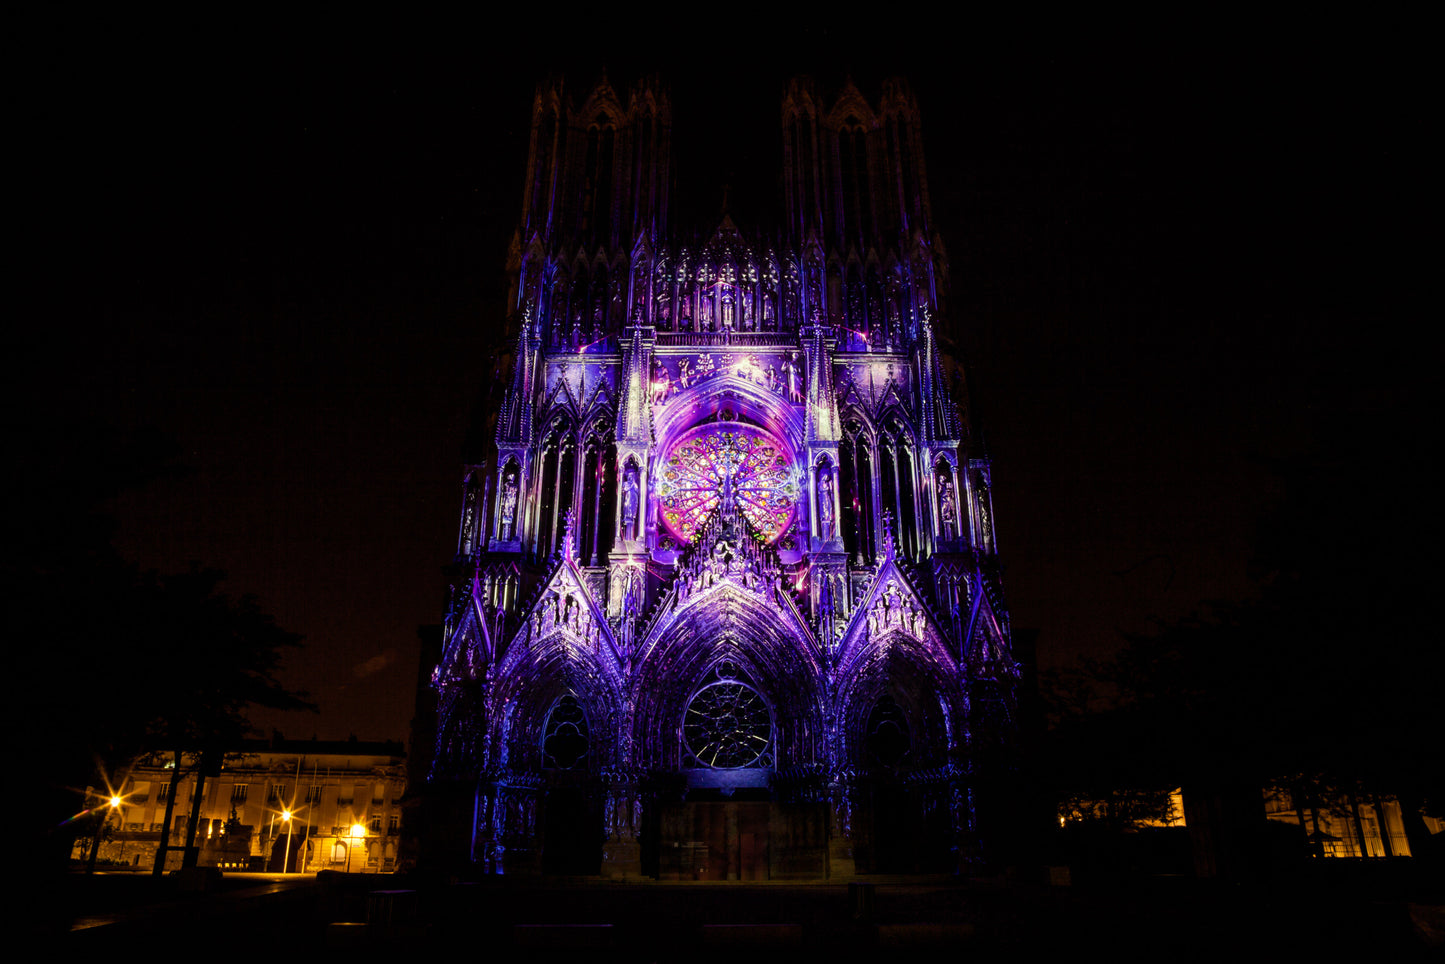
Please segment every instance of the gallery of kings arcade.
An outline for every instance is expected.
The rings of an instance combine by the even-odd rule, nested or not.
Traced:
[[[623,99],[605,79],[578,98],[551,80],[535,93],[521,217],[510,249],[506,331],[468,467],[448,607],[429,688],[428,834],[419,855],[484,874],[591,874],[668,879],[819,879],[874,873],[967,873],[986,862],[1006,802],[989,799],[992,776],[1011,767],[1018,671],[1000,577],[988,462],[970,420],[946,297],[947,263],[931,220],[917,101],[904,81],[888,81],[872,103],[851,84],[827,99],[808,78],[789,82],[782,97],[781,211],[774,224],[740,228],[725,206],[698,225],[670,212],[672,104],[660,82],[637,82]]]

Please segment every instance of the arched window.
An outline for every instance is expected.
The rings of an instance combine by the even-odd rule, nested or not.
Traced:
[[[566,323],[557,325],[558,336],[555,342],[559,346],[571,344],[574,348],[581,340],[581,327],[587,312],[587,303],[588,289],[586,266],[579,262],[574,270],[568,308],[569,319]]]
[[[610,291],[608,281],[608,269],[604,266],[598,266],[593,274],[590,326],[583,334],[583,343],[597,338],[608,323],[608,316],[610,300]]]
[[[748,683],[742,673],[733,664],[723,663],[710,672],[690,701],[684,715],[683,737],[686,750],[698,766],[717,769],[738,769],[771,766],[773,762],[771,713],[761,694]]]
[[[919,537],[917,521],[917,509],[916,476],[911,441],[900,431],[898,438],[896,467],[899,477],[900,513],[898,532],[900,554],[912,560],[917,560],[919,556]]]
[[[828,266],[826,274],[827,297],[826,312],[824,318],[836,325],[846,325],[845,303],[842,270],[839,264],[835,262]]]
[[[846,297],[847,325],[851,330],[849,334],[850,342],[866,349],[868,328],[866,318],[864,288],[859,267],[856,263],[849,266]]]
[[[533,182],[530,188],[529,226],[535,230],[546,224],[550,199],[550,183],[556,161],[555,143],[557,124],[556,109],[549,107],[544,113],[536,129],[536,140],[534,146]]]
[[[649,110],[638,117],[635,123],[635,153],[632,175],[633,187],[631,195],[634,200],[634,220],[631,226],[632,236],[642,229],[644,213],[651,208],[650,183],[657,165],[653,156],[653,134],[655,119]]]
[[[611,518],[615,470],[615,447],[606,440],[606,426],[599,424],[593,426],[593,434],[588,438],[583,466],[582,508],[580,517],[578,557],[595,566],[605,561],[606,553],[611,547],[610,543],[603,544],[601,520]]]
[[[869,181],[865,132],[855,118],[849,117],[840,136],[839,147],[846,237],[848,241],[864,246],[872,233]]]
[[[869,761],[891,767],[899,764],[907,754],[911,746],[911,740],[907,718],[901,706],[889,695],[885,694],[878,699],[870,713],[867,723],[865,738],[865,751]]]
[[[876,349],[886,344],[886,318],[884,310],[884,290],[877,266],[872,264],[868,269],[866,282],[867,302],[867,330],[870,335],[870,344]]]
[[[842,519],[842,532],[845,550],[856,562],[860,557],[864,523],[862,518],[863,500],[860,493],[857,454],[856,423],[850,423],[844,440],[840,447],[840,488]]]
[[[571,426],[563,416],[553,420],[549,435],[543,446],[539,501],[537,507],[535,552],[542,559],[547,559],[560,547],[564,529],[562,524],[567,510],[573,504],[575,444],[571,432]]]
[[[568,315],[567,311],[568,301],[569,281],[565,271],[559,269],[553,277],[546,313],[548,343],[554,346],[560,346],[565,338],[568,326]]]
[[[593,232],[594,237],[605,238],[611,229],[611,219],[614,139],[615,133],[611,119],[605,113],[599,115],[595,124],[587,131],[587,139],[582,230]]]
[[[567,694],[559,699],[548,714],[542,744],[543,766],[549,769],[566,770],[585,769],[590,745],[588,724],[582,708],[574,696]]]

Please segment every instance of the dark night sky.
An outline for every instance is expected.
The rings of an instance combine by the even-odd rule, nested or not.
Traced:
[[[750,57],[746,43],[622,51],[604,62],[620,93],[638,72],[659,72],[673,85],[677,213],[713,218],[728,181],[736,209],[767,208],[778,178],[778,101],[786,77],[807,71],[833,90],[848,72],[872,100],[884,75],[910,76],[921,105],[935,217],[952,263],[952,310],[962,314],[977,409],[994,460],[996,506],[1015,628],[1038,628],[1041,664],[1108,650],[1123,631],[1187,613],[1205,599],[1244,596],[1253,526],[1277,489],[1268,459],[1305,450],[1337,410],[1366,408],[1390,418],[1417,402],[1408,372],[1423,362],[1395,337],[1419,320],[1408,292],[1423,272],[1421,179],[1428,117],[1411,103],[1422,70],[1384,50],[1211,46],[1209,54],[1125,49],[1064,57],[997,49],[986,37],[930,50],[875,38],[868,53],[856,40],[814,31]],[[504,309],[503,255],[518,214],[532,91],[547,71],[565,72],[573,89],[588,86],[605,64],[578,41],[553,54],[495,54],[496,41],[403,53],[371,43],[290,46],[236,37],[228,49],[55,44],[52,68],[63,84],[36,102],[43,209],[36,250],[57,276],[52,318],[20,346],[22,376],[49,384],[42,418],[101,417],[121,427],[156,426],[180,440],[191,474],[124,496],[116,507],[122,549],[141,565],[177,570],[193,559],[228,570],[230,591],[256,593],[282,625],[307,637],[284,677],[319,700],[322,715],[262,720],[294,736],[404,738],[417,666],[416,626],[440,620],[443,566],[454,545],[462,441]]]

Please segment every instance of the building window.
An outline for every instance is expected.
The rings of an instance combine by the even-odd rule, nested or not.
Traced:
[[[891,696],[885,695],[878,699],[870,714],[867,725],[866,748],[871,760],[886,766],[895,766],[906,756],[911,744],[908,723],[903,710]]]
[[[573,695],[568,694],[559,699],[549,714],[545,728],[542,750],[544,767],[565,770],[577,768],[584,765],[589,747],[589,733],[586,718],[580,705]]]
[[[232,805],[242,804],[246,801],[248,793],[248,784],[235,784],[232,789],[231,799]]]
[[[721,428],[715,424],[706,424],[689,431],[670,447],[658,486],[662,522],[681,544],[690,543],[707,517],[720,502],[725,485],[730,488],[744,517],[768,544],[777,540],[790,526],[798,493],[789,447],[770,434],[750,425],[738,423]]]
[[[725,664],[709,675],[714,680],[705,684],[692,699],[684,716],[683,735],[686,747],[700,766],[719,769],[735,769],[770,765],[771,724],[768,706],[758,692],[738,678],[737,669]]]

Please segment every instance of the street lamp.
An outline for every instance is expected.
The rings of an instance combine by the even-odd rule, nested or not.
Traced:
[[[109,811],[105,819],[104,824],[108,825],[111,814],[117,815],[117,830],[124,831],[123,813],[120,809],[123,802],[122,796],[113,793],[108,801]],[[125,839],[122,833],[120,839],[120,851],[117,859],[123,864],[125,852]]]
[[[286,826],[286,838],[285,849],[283,852],[283,875],[288,873],[289,859],[292,841],[292,832],[294,826],[292,822],[292,812],[288,809],[282,810],[282,819]]]
[[[93,874],[96,865],[99,849],[104,832],[112,814],[116,813],[123,802],[123,798],[113,793],[105,801],[106,810],[99,815],[99,819],[92,821],[95,828],[87,864],[87,874]]]
[[[350,867],[352,851],[360,846],[366,835],[367,831],[366,827],[362,823],[356,822],[350,828],[350,836],[353,842],[351,847],[348,851],[347,872],[350,873]]]

